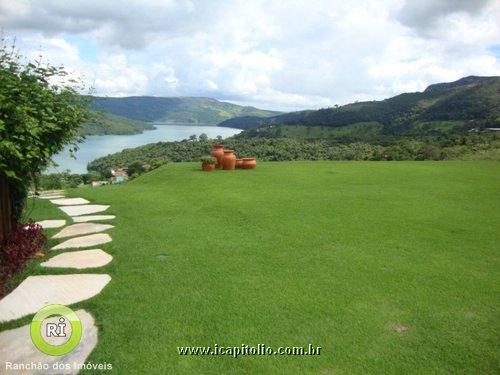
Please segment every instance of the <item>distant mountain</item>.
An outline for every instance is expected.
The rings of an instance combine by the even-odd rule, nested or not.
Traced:
[[[132,97],[115,98],[111,97],[94,97],[92,107],[95,110],[101,110],[116,115],[139,121],[152,122],[158,122],[170,124],[191,124],[216,125],[222,121],[239,116],[245,116],[266,117],[278,115],[280,112],[264,110],[248,106],[241,106],[209,98],[199,97],[167,97],[136,96]]]
[[[217,125],[223,127],[229,127],[241,129],[248,129],[264,124],[268,123],[270,121],[274,121],[274,119],[279,117],[280,121],[287,122],[294,122],[300,119],[309,113],[315,111],[309,110],[300,111],[287,113],[274,117],[267,117],[247,116],[237,117],[223,121]]]
[[[106,135],[110,134],[123,135],[129,135],[141,133],[145,130],[150,130],[155,128],[153,125],[140,121],[133,120],[119,116],[103,112],[94,113],[94,118],[88,122],[84,123],[80,129],[80,134],[85,136],[90,135]]]
[[[443,83],[432,84],[427,87],[425,91],[426,92],[436,91],[441,90],[446,90],[454,88],[461,87],[469,85],[475,85],[479,83],[491,81],[492,80],[499,77],[493,77],[471,76],[467,76],[453,82]]]
[[[336,139],[346,141],[372,141],[404,136],[435,136],[466,132],[473,128],[500,127],[500,77],[481,77],[469,76],[454,82],[430,85],[424,92],[406,93],[381,101],[358,102],[334,108],[329,108],[312,111],[304,111],[284,114],[263,119],[257,118],[237,118],[221,123],[220,126],[240,126],[247,130],[239,134],[239,138],[264,137],[285,137],[317,139],[321,138]]]

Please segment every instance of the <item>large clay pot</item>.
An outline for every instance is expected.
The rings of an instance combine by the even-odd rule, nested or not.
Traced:
[[[211,156],[215,157],[217,159],[216,166],[218,169],[222,168],[223,162],[223,158],[224,154],[223,145],[214,145],[212,150],[211,152]]]
[[[234,166],[238,169],[244,168],[243,167],[243,159],[238,159],[237,157],[236,161],[236,165]]]
[[[253,169],[255,168],[257,163],[255,158],[243,158],[243,168],[246,169]]]
[[[202,170],[206,172],[210,172],[214,170],[215,168],[215,164],[203,163],[202,164]]]
[[[235,168],[236,161],[236,157],[234,153],[234,150],[224,150],[223,162],[223,169],[226,170],[234,170]]]

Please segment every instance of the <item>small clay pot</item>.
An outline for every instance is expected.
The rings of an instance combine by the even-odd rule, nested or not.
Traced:
[[[233,170],[235,169],[236,161],[236,157],[234,153],[234,150],[224,150],[223,162],[223,169],[226,170]]]
[[[203,163],[202,164],[202,170],[206,172],[210,172],[214,170],[216,165],[215,164]]]
[[[255,168],[257,163],[255,158],[243,158],[243,168],[246,169],[253,169]]]
[[[243,167],[243,159],[238,159],[237,157],[236,161],[236,165],[234,166],[238,169],[244,168]]]
[[[213,148],[211,152],[211,156],[215,157],[217,160],[216,164],[215,164],[217,168],[221,169],[223,164],[222,160],[224,155],[223,145],[213,145]]]

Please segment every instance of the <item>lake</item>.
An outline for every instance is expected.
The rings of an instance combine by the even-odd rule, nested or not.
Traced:
[[[71,157],[67,148],[53,158],[59,167],[50,168],[46,173],[62,172],[69,169],[72,173],[87,173],[86,167],[89,162],[97,158],[121,151],[126,148],[131,148],[151,143],[163,141],[179,141],[185,139],[194,134],[198,136],[204,133],[210,138],[215,138],[219,136],[226,138],[239,133],[242,129],[210,126],[163,125],[161,124],[154,124],[157,128],[153,130],[147,130],[140,134],[132,135],[116,135],[88,136],[83,143],[79,144],[79,149],[76,154],[76,159]]]

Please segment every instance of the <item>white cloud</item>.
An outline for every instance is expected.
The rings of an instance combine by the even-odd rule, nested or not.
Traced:
[[[16,2],[0,0],[0,22],[10,34],[18,35],[20,47],[32,56],[38,54],[40,45],[45,57],[56,63],[63,63],[73,71],[82,73],[100,95],[184,95],[209,96],[231,101],[285,110],[322,107],[358,100],[383,98],[407,91],[423,90],[430,83],[454,80],[466,75],[500,75],[500,63],[490,47],[500,44],[500,5],[494,1],[366,0],[221,0],[216,2],[199,0],[105,1],[20,0]]]

